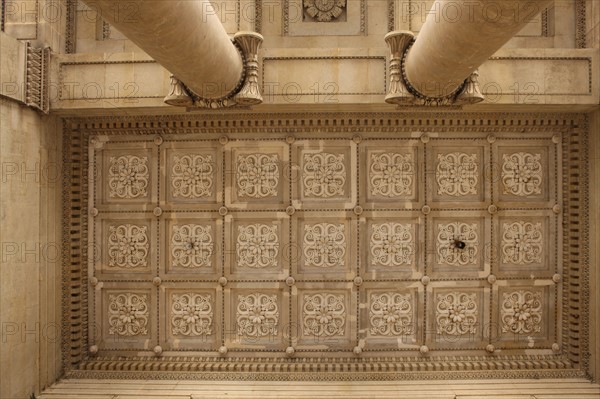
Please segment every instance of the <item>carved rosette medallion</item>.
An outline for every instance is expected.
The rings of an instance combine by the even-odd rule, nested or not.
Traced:
[[[471,264],[476,264],[478,251],[478,229],[476,224],[471,224],[457,222],[445,224],[438,224],[438,232],[436,244],[436,250],[439,264],[446,264],[454,266],[463,266]],[[465,248],[460,249],[456,245],[457,240],[466,244]]]
[[[172,294],[171,319],[172,334],[176,336],[178,335],[189,336],[207,336],[212,335],[213,312],[212,303],[213,300],[211,294],[184,293],[186,294]]]
[[[108,246],[109,266],[123,268],[138,268],[147,266],[147,258],[150,246],[147,234],[147,226],[140,226],[128,224],[122,225],[111,225],[109,228]]]
[[[238,295],[238,304],[236,314],[236,319],[239,335],[249,337],[256,337],[273,336],[277,335],[277,328],[279,316],[277,296],[257,293],[246,295]]]
[[[404,195],[412,195],[413,178],[415,174],[413,157],[412,154],[385,153],[381,154],[371,154],[370,176],[371,190],[372,195],[376,195],[388,197],[398,197]]]
[[[308,14],[319,22],[330,22],[340,16],[346,6],[346,0],[303,0],[303,4]]]
[[[238,197],[263,198],[277,195],[277,189],[279,181],[279,160],[277,154],[253,154],[249,155],[239,155],[236,160]]]
[[[507,154],[503,155],[502,176],[502,181],[504,188],[504,194],[509,194],[523,197],[533,195],[538,195],[542,192],[541,188],[543,176],[543,171],[541,163],[541,154],[535,154],[520,152],[509,155]]]
[[[340,266],[344,266],[344,258],[346,251],[346,245],[345,226],[341,224],[319,223],[321,224],[307,225],[304,228],[303,249],[305,266],[311,266],[325,268]]]
[[[212,195],[214,167],[214,163],[212,155],[186,155],[182,156],[175,156],[172,170],[171,181],[174,197],[180,197],[190,199],[208,197]]]
[[[438,195],[461,196],[477,194],[478,175],[477,154],[468,154],[456,152],[448,154],[438,154],[438,162],[436,172],[436,179],[438,186]]]
[[[477,298],[476,294],[470,294],[457,292],[437,295],[436,314],[437,334],[446,334],[458,336],[466,334],[475,334],[476,330],[478,309],[476,302]]]
[[[388,293],[372,294],[370,299],[369,316],[371,328],[370,333],[375,336],[379,335],[386,336],[396,336],[413,334],[413,317],[412,298],[410,294]]]
[[[146,197],[148,194],[147,189],[149,182],[149,170],[147,165],[148,157],[140,157],[132,155],[125,155],[127,156],[110,157],[109,162],[110,164],[108,173],[109,195],[111,198],[132,199]]]
[[[542,223],[535,223],[519,221],[512,223],[503,223],[502,250],[503,262],[515,264],[519,264],[542,263]]]
[[[370,245],[370,251],[373,258],[371,261],[372,265],[396,266],[411,264],[414,252],[414,242],[411,224],[391,223],[374,224],[371,236]]]
[[[517,334],[527,334],[538,333],[541,331],[542,311],[542,302],[541,293],[522,290],[509,293],[504,293],[503,297],[504,299],[501,310],[502,332],[511,332]]]
[[[303,321],[303,334],[306,336],[329,336],[344,335],[344,329],[346,317],[346,312],[343,295],[336,295],[328,293],[321,293],[310,295],[308,294],[304,295],[304,300],[302,313]]]
[[[316,154],[304,154],[303,177],[304,195],[308,197],[319,197],[326,198],[335,196],[344,195],[344,185],[346,181],[346,169],[344,163],[344,154],[318,153]]]
[[[121,293],[123,294],[109,295],[108,320],[109,322],[109,335],[116,335],[127,336],[148,335],[147,327],[149,315],[149,308],[147,302],[147,295],[141,295],[133,293]]]
[[[271,226],[263,224],[253,224],[238,227],[238,234],[236,246],[237,258],[237,264],[239,267],[260,268],[272,267],[277,266],[277,259],[279,252],[279,239],[277,233],[277,226],[273,225]]]
[[[214,248],[214,243],[211,226],[205,226],[194,224],[184,224],[186,225],[173,226],[171,243],[172,247],[171,251],[173,267],[193,268],[208,267],[212,266],[211,258]]]

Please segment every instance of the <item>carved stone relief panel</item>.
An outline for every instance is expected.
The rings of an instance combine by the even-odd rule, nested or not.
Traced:
[[[157,267],[157,249],[156,220],[143,214],[104,213],[99,216],[95,225],[96,242],[91,247],[88,255],[95,268],[98,277],[109,279],[146,279],[155,274]]]
[[[289,233],[290,217],[284,212],[269,213],[265,212],[237,213],[228,214],[225,218],[225,236],[223,252],[225,262],[224,275],[229,279],[255,280],[272,279],[282,280],[288,276],[289,264]]]
[[[221,274],[222,263],[223,221],[219,218],[215,218],[213,213],[205,212],[169,212],[164,214],[161,223],[161,237],[160,246],[161,250],[160,273],[160,278],[172,280],[189,279],[215,280]]]
[[[225,146],[225,161],[226,167],[224,171],[225,181],[226,206],[235,209],[259,209],[264,210],[270,207],[280,208],[289,202],[290,165],[288,145],[284,143],[254,144],[232,142]]]
[[[354,244],[356,240],[356,222],[355,215],[350,212],[327,212],[326,217],[320,212],[298,212],[298,216],[292,219],[292,244],[290,248],[292,256],[290,257],[293,275],[305,279],[341,279],[348,280],[355,277],[357,265],[357,248]]]
[[[517,141],[508,141],[496,144],[496,156],[493,163],[495,190],[499,204],[505,206],[524,206],[529,207],[538,205],[551,207],[558,202],[556,187],[558,181],[561,177],[556,160],[557,154],[554,146],[542,141],[529,141],[525,144]]]
[[[212,283],[191,282],[176,284],[178,283],[164,282],[159,289],[161,306],[160,311],[166,319],[161,326],[162,347],[178,350],[216,351],[221,343],[221,332],[222,328],[220,317],[222,305],[222,288]]]
[[[534,282],[523,279],[511,283],[501,282],[494,289],[498,293],[494,295],[495,305],[494,323],[495,329],[494,333],[497,337],[497,346],[501,348],[514,349],[518,348],[529,349],[551,348],[553,342],[552,337],[557,334],[554,314],[550,309],[556,309],[559,299],[556,295],[555,285],[551,282]]]
[[[374,280],[385,278],[421,278],[424,272],[424,220],[421,212],[366,211],[360,217],[360,234],[363,238],[360,243],[361,275]]]
[[[95,301],[95,307],[90,309],[91,323],[89,331],[100,350],[152,350],[152,344],[156,339],[156,296],[155,291],[150,283],[139,282],[134,286],[127,287],[117,282],[103,282],[97,286],[94,293]]]
[[[484,144],[484,140],[473,140],[466,143],[456,142],[449,143],[444,140],[435,140],[428,150],[428,155],[426,175],[428,200],[435,206],[448,208],[457,207],[463,208],[468,207],[479,207],[484,205],[485,199],[490,196],[489,157],[488,150]]]
[[[353,174],[357,164],[356,155],[356,144],[350,141],[343,144],[332,143],[316,140],[314,141],[297,141],[292,147],[292,179],[295,184],[292,185],[292,192],[294,197],[293,204],[297,209],[352,208],[356,202],[356,194],[357,186]]]
[[[363,0],[286,0],[282,3],[283,19],[283,34],[293,36],[313,36],[317,35],[334,36],[361,35],[366,35],[367,20],[366,9],[366,2]]]
[[[487,212],[479,212],[475,211],[465,212],[434,211],[431,215],[428,232],[429,236],[427,244],[427,275],[443,278],[455,278],[459,277],[482,278],[490,274],[491,249],[490,224],[490,218]]]
[[[95,199],[95,207],[100,210],[104,210],[110,206],[114,209],[129,210],[140,209],[140,205],[144,205],[147,210],[157,199],[156,185],[157,177],[157,152],[155,148],[143,144],[139,145],[128,143],[117,144],[98,141],[94,144],[99,147],[93,154],[96,158],[95,167],[91,172],[96,180],[103,183],[95,185],[95,191],[93,195]]]
[[[217,146],[214,142],[191,142],[183,140],[181,141],[167,142],[161,145],[160,158],[161,173],[160,188],[161,207],[165,210],[189,209],[206,210],[212,209],[223,201],[223,168],[222,155]]]
[[[392,287],[385,284],[374,282],[366,282],[361,292],[360,303],[360,320],[359,339],[364,341],[364,349],[368,350],[377,348],[414,350],[418,350],[419,340],[422,333],[422,322],[424,318],[423,287],[420,282],[407,282],[397,283]]]
[[[229,350],[258,350],[269,351],[273,350],[282,351],[289,346],[289,322],[290,296],[288,287],[284,284],[274,282],[258,284],[254,283],[236,283],[229,284],[224,288],[225,300],[224,341]]]
[[[428,285],[427,304],[430,308],[427,314],[427,341],[430,346],[437,349],[454,350],[468,347],[472,348],[476,347],[484,349],[489,342],[490,336],[490,288],[483,283],[472,282],[454,283],[439,282]]]
[[[318,352],[346,348],[351,350],[356,339],[357,320],[356,315],[356,292],[351,283],[335,283],[297,283],[292,289],[292,320],[298,325],[294,325],[292,342],[299,352]]]
[[[361,174],[360,194],[362,206],[366,208],[399,208],[401,203],[406,209],[420,209],[423,203],[422,181],[423,145],[420,140],[403,140],[399,141],[375,141],[368,146],[360,146],[360,167],[365,173]]]
[[[529,278],[551,277],[558,272],[559,254],[558,244],[560,240],[556,227],[558,217],[554,212],[548,211],[509,212],[499,211],[498,222],[494,233],[498,238],[498,245],[494,254],[498,270],[498,276]]]

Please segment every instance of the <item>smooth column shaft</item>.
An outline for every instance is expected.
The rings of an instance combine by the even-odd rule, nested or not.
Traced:
[[[241,56],[231,41],[209,0],[187,0],[183,1],[167,0],[133,1],[103,0],[84,0],[85,3],[98,12],[99,16],[111,24],[197,94],[205,98],[220,98],[231,92],[240,82],[243,72],[243,64]]]
[[[433,5],[421,30],[405,61],[405,69],[408,82],[421,93],[430,97],[442,97],[452,93],[482,64],[550,4],[552,0],[437,0]]]

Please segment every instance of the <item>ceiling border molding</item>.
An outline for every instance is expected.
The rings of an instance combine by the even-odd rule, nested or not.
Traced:
[[[566,378],[586,376],[589,366],[589,319],[587,315],[589,307],[588,210],[587,141],[587,117],[583,114],[430,112],[426,113],[349,113],[186,115],[74,118],[66,119],[63,140],[63,291],[63,366],[69,378],[137,378],[182,379],[272,380],[373,380],[473,378]],[[563,299],[562,346],[560,353],[552,355],[453,356],[451,360],[433,357],[380,357],[358,358],[338,357],[293,359],[273,357],[250,364],[234,353],[229,358],[184,356],[172,357],[133,356],[93,357],[88,351],[88,293],[87,260],[88,201],[88,143],[93,135],[143,135],[142,139],[163,134],[190,134],[197,135],[257,133],[285,136],[291,134],[310,134],[312,138],[337,139],[359,132],[375,132],[383,136],[390,133],[390,140],[417,137],[426,132],[497,133],[523,133],[523,140],[536,139],[537,135],[562,134],[563,164],[563,284]]]

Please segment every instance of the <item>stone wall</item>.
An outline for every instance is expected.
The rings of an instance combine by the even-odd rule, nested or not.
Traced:
[[[61,161],[61,123],[57,118],[43,116],[10,100],[2,99],[0,105],[0,271],[0,309],[1,319],[0,364],[0,398],[25,398],[51,384],[57,379],[61,371],[61,337],[60,333],[61,311],[61,286],[60,281],[61,247],[61,234],[60,227],[62,222],[60,165]]]

